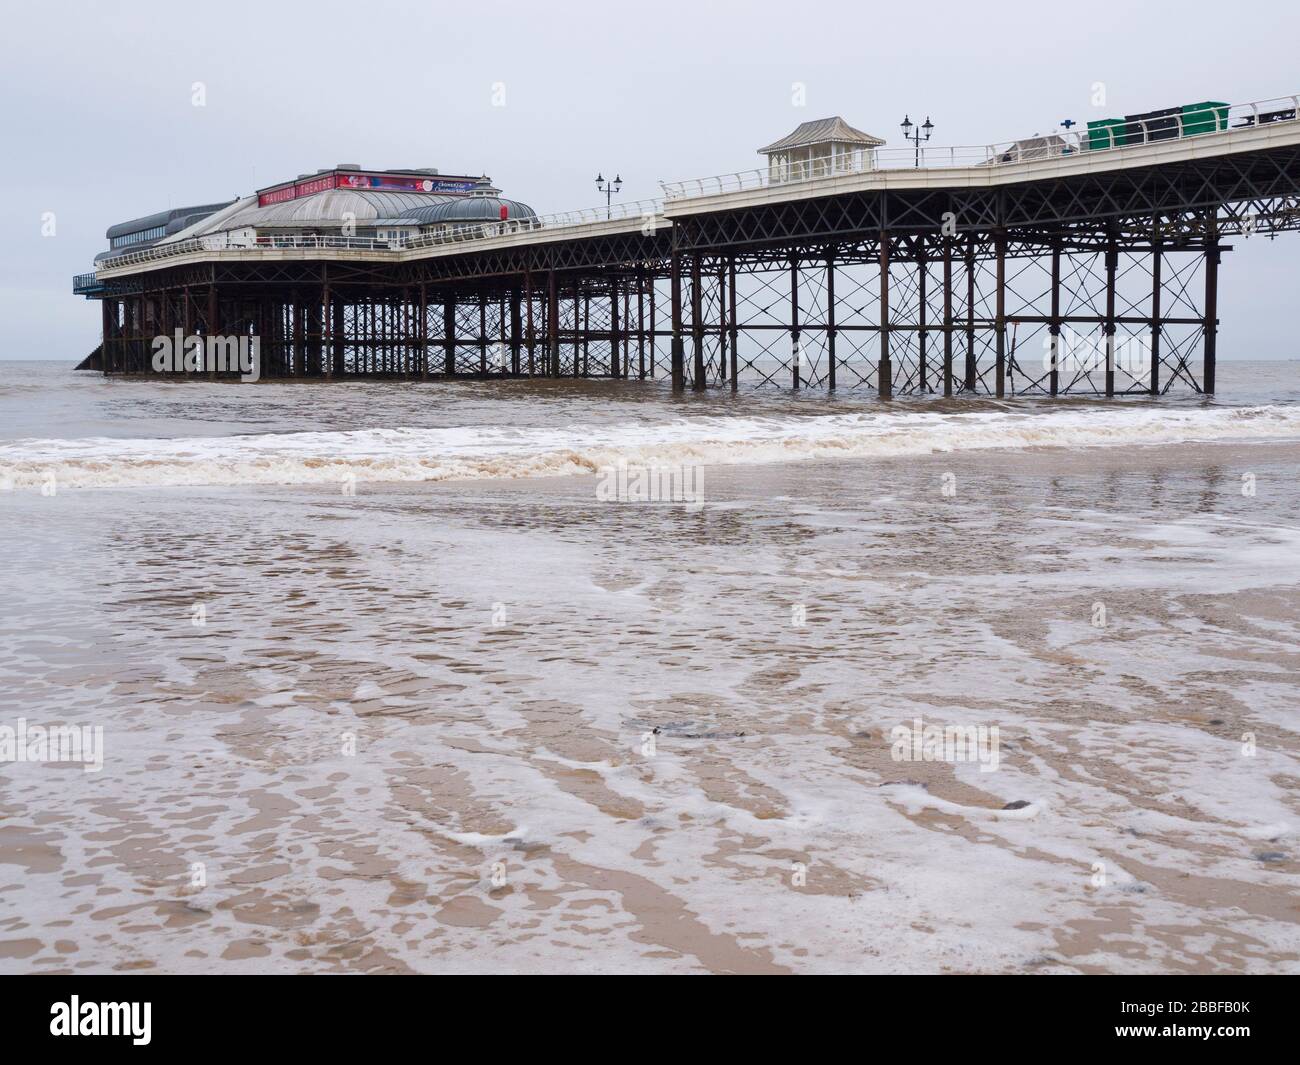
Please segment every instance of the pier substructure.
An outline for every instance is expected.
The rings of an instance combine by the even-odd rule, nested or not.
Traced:
[[[1218,259],[1226,248],[1211,229],[1171,228],[1155,220],[1146,232],[986,231],[971,234],[885,233],[853,241],[829,243],[795,257],[783,249],[693,257],[681,310],[683,335],[691,338],[694,359],[684,361],[684,387],[709,386],[870,390],[885,398],[900,395],[1159,395],[1178,385],[1200,392],[1212,390]]]
[[[151,374],[154,340],[161,335],[257,337],[263,378],[394,379],[529,377],[652,379],[667,365],[657,348],[669,335],[656,327],[664,312],[654,286],[659,267],[644,263],[594,274],[551,271],[545,274],[449,284],[425,281],[415,285],[318,281],[308,283],[238,279],[220,283],[162,272],[148,275],[149,285],[123,286],[102,300],[102,364],[106,373]]]
[[[888,230],[810,245],[683,252],[596,267],[455,279],[370,277],[360,281],[324,265],[309,279],[157,271],[102,298],[103,366],[109,373],[150,373],[153,338],[172,334],[258,337],[264,378],[473,378],[516,377],[669,379],[674,388],[746,387],[873,391],[883,398],[901,395],[1159,395],[1175,387],[1212,391],[1216,351],[1218,271],[1225,246],[1215,212],[1176,217],[1154,216],[1141,224],[913,232]]]

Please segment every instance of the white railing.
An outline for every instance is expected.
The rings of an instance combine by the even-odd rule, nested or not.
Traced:
[[[840,157],[775,165],[729,174],[661,183],[666,202],[885,170],[908,169],[938,170],[1044,161],[1077,154],[1124,150],[1148,144],[1238,130],[1278,121],[1295,122],[1300,111],[1300,96],[1291,96],[1246,104],[1212,108],[1131,123],[1117,119],[1117,125],[1093,129],[1079,128],[1019,140],[979,146],[879,148]]]
[[[262,250],[339,250],[397,252],[487,239],[634,218],[651,227],[662,222],[664,206],[660,199],[629,202],[529,218],[453,224],[446,230],[393,239],[332,235],[260,235],[254,239],[236,238],[227,232],[156,245],[99,261],[97,269],[112,269],[156,261],[186,254],[223,251],[242,252]]]
[[[416,249],[448,243],[458,243],[495,237],[529,233],[638,217],[644,225],[654,227],[663,216],[664,206],[662,200],[643,200],[534,217],[527,219],[510,219],[458,225],[447,231],[422,234],[408,238],[402,242],[402,249]]]

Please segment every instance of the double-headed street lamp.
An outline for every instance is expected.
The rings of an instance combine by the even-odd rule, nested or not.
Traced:
[[[915,147],[915,158],[914,167],[920,168],[919,145],[923,141],[929,141],[934,126],[927,115],[924,125],[915,127],[915,133],[911,132],[914,126],[906,113],[901,126],[905,140],[911,140]]]
[[[611,182],[604,179],[602,174],[598,173],[596,181],[598,191],[606,194],[607,200],[607,219],[612,217],[612,195],[619,191],[622,183],[621,178],[618,174]]]

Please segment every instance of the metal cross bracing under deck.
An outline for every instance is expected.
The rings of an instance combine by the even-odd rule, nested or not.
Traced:
[[[1272,235],[1300,228],[1300,144],[985,186],[851,189],[798,187],[784,200],[768,188],[761,203],[740,193],[703,200],[670,200],[656,224],[457,247],[452,254],[382,259],[211,256],[104,278],[102,366],[109,372],[149,372],[152,338],[174,332],[258,336],[264,377],[545,377],[670,378],[675,388],[869,389],[882,395],[1158,395],[1175,388],[1213,392],[1217,351],[1217,280],[1226,239]]]
[[[1203,347],[1206,249],[1198,243],[1115,238],[1100,246],[1075,247],[1063,236],[1011,241],[1000,234],[919,235],[823,246],[791,255],[695,256],[684,273],[685,374],[690,382],[796,388],[868,388],[894,394],[1160,394],[1177,385],[1202,390],[1201,366],[1193,359]],[[701,299],[693,298],[697,276]]]

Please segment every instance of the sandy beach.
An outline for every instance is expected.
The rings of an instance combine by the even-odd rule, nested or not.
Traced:
[[[104,765],[7,764],[0,775],[0,967],[3,971],[356,972],[1295,972],[1300,965],[1295,714],[1300,656],[1300,442],[1228,441],[981,450],[706,466],[705,504],[600,502],[595,474],[424,482],[275,484],[15,490],[2,497],[4,720],[103,726]],[[896,728],[996,728],[996,763],[898,758]]]

